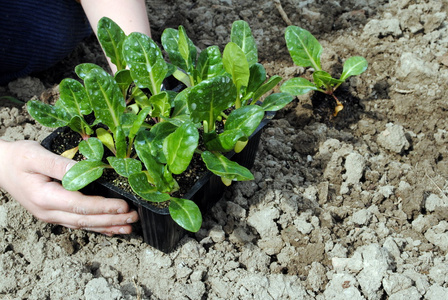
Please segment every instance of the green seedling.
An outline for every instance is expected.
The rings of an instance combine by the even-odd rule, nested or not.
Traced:
[[[283,83],[280,89],[283,92],[289,93],[296,96],[305,94],[311,91],[318,91],[332,96],[336,102],[334,117],[343,109],[343,105],[334,94],[337,88],[351,76],[359,75],[367,69],[368,64],[365,58],[358,56],[351,57],[346,60],[343,66],[343,70],[339,79],[334,78],[327,72],[321,69],[321,61],[322,47],[315,37],[308,31],[297,26],[288,26],[285,33],[285,37],[288,50],[293,61],[297,65],[305,68],[309,67],[313,68],[313,82],[301,77],[290,79]]]
[[[117,67],[117,72],[114,77],[95,64],[80,64],[75,70],[82,83],[73,79],[65,79],[61,82],[59,99],[54,106],[31,100],[27,106],[29,112],[38,122],[48,127],[68,126],[81,135],[82,140],[76,148],[69,151],[72,155],[78,151],[86,158],[71,168],[62,179],[63,186],[68,190],[78,190],[101,177],[105,169],[114,169],[117,174],[126,178],[133,191],[143,199],[152,202],[169,202],[169,214],[181,227],[193,232],[199,231],[202,221],[200,210],[193,201],[173,196],[180,189],[174,175],[180,175],[188,169],[195,154],[200,155],[206,167],[228,185],[233,181],[252,180],[253,176],[249,170],[226,157],[225,153],[233,150],[238,151],[243,147],[262,120],[266,111],[279,110],[292,100],[292,96],[286,93],[271,94],[261,104],[256,101],[278,83],[278,75],[267,80],[263,66],[257,63],[256,47],[247,23],[238,20],[232,27],[231,42],[227,45],[222,56],[218,48],[213,46],[197,55],[196,48],[181,27],[177,30],[167,29],[161,39],[172,64],[167,63],[163,58],[162,51],[152,39],[140,33],[132,33],[127,36],[111,19],[103,18],[98,22],[98,38],[106,54]],[[181,92],[165,90],[163,82],[172,73],[188,86]],[[223,129],[218,132],[217,122],[224,123]],[[179,69],[185,77],[179,77]]]

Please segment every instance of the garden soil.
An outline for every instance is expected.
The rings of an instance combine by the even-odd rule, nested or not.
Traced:
[[[199,49],[216,43],[222,48],[228,41],[232,22],[241,18],[249,23],[258,44],[259,56],[270,76],[277,74],[286,79],[299,76],[310,77],[310,71],[294,66],[285,47],[284,32],[289,21],[312,32],[323,45],[323,68],[336,76],[340,75],[343,63],[349,56],[364,55],[370,66],[361,76],[352,77],[343,88],[344,110],[336,117],[332,116],[333,103],[308,94],[300,97],[281,111],[264,131],[253,172],[255,181],[234,184],[206,217],[199,233],[184,238],[172,253],[166,255],[144,243],[139,235],[109,237],[81,230],[71,230],[36,220],[5,192],[0,195],[0,299],[408,299],[446,299],[448,292],[448,102],[448,0],[346,0],[342,1],[314,0],[281,0],[284,17],[275,1],[211,0],[147,1],[155,41],[159,39],[164,28],[182,25]],[[64,77],[75,77],[73,66],[82,62],[106,63],[93,36],[83,42],[69,57],[50,70],[15,81],[0,89],[0,94],[26,101],[35,97],[51,102],[57,96],[57,83]],[[36,125],[23,107],[3,101],[0,111],[0,134],[7,140],[30,139],[40,141],[53,130]]]

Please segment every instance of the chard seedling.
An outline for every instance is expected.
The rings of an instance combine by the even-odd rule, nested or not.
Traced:
[[[61,96],[54,106],[36,101],[27,102],[28,111],[38,122],[49,127],[69,126],[73,130],[81,134],[82,140],[72,153],[78,150],[86,158],[73,166],[62,179],[63,186],[68,190],[78,190],[101,177],[105,169],[112,169],[127,180],[134,193],[150,202],[169,202],[169,212],[174,221],[187,230],[197,232],[202,224],[202,217],[198,206],[190,200],[176,197],[179,185],[175,177],[184,173],[190,167],[194,154],[200,155],[207,169],[221,177],[223,182],[228,185],[233,181],[252,180],[253,176],[249,170],[226,157],[226,152],[241,149],[259,125],[266,112],[280,109],[292,100],[292,96],[286,93],[271,94],[263,102],[256,105],[261,96],[272,89],[281,78],[274,76],[266,81],[266,73],[262,65],[257,63],[256,47],[247,23],[238,20],[232,27],[231,42],[227,45],[222,56],[217,46],[209,47],[197,56],[197,49],[180,26],[179,30],[167,29],[161,39],[172,64],[167,63],[163,58],[162,51],[152,39],[140,33],[131,33],[127,37],[116,23],[106,17],[98,22],[98,38],[106,54],[117,67],[117,73],[113,76],[95,64],[81,64],[75,68],[76,73],[83,83],[73,79],[64,79],[61,83]],[[172,73],[188,86],[180,92],[165,89],[163,82]],[[216,129],[218,121],[224,124],[221,130]],[[182,78],[178,76],[181,69]]]
[[[346,60],[343,66],[343,70],[339,79],[334,78],[327,72],[321,69],[321,61],[322,47],[315,37],[308,31],[297,26],[288,26],[285,33],[285,37],[288,50],[293,61],[297,65],[305,68],[309,67],[313,68],[313,82],[301,77],[290,79],[283,83],[280,89],[283,92],[289,93],[296,96],[305,94],[311,91],[318,91],[332,96],[336,103],[334,116],[343,109],[343,105],[335,95],[334,93],[339,86],[347,79],[351,76],[358,75],[364,72],[367,68],[368,64],[365,58],[358,56],[351,57]]]

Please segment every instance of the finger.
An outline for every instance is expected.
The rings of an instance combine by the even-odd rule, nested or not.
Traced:
[[[99,196],[87,196],[78,191],[69,191],[64,189],[61,184],[53,181],[44,183],[40,192],[36,197],[39,197],[40,206],[48,210],[52,210],[63,211],[76,214],[86,215],[109,214],[118,214],[127,213],[129,210],[129,206],[126,201],[114,198],[106,198]],[[37,180],[45,180],[44,178]]]
[[[47,212],[45,221],[48,223],[59,224],[66,227],[76,229],[87,229],[97,231],[102,228],[115,228],[118,234],[120,227],[125,227],[129,226],[134,223],[138,220],[138,214],[134,211],[125,214],[113,215],[104,214],[98,215],[81,215],[59,211],[51,211]]]
[[[80,229],[99,233],[111,236],[118,234],[128,234],[132,233],[132,229],[133,229],[131,225],[125,225],[121,226],[101,227],[80,228]]]

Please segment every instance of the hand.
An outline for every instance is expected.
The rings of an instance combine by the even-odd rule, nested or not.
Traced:
[[[74,161],[52,153],[33,141],[6,142],[0,139],[0,187],[4,189],[38,219],[48,223],[59,224],[66,227],[76,229],[84,229],[109,235],[118,234],[129,234],[132,230],[131,223],[138,221],[138,214],[134,211],[130,211],[126,201],[118,199],[109,199],[98,196],[86,196],[79,192],[68,191],[63,188],[61,184],[51,179],[61,180],[66,171],[76,163]]]

